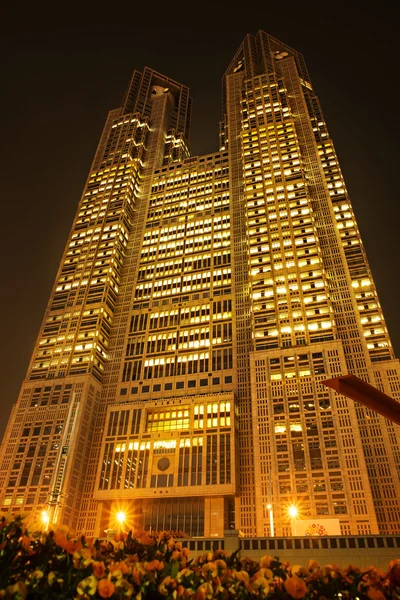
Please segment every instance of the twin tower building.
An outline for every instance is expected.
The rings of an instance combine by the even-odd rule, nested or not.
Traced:
[[[147,67],[141,72],[135,70],[121,106],[109,113],[77,210],[20,395],[11,413],[1,449],[0,507],[3,512],[24,513],[37,520],[45,510],[52,526],[63,524],[89,536],[104,536],[104,531],[116,528],[116,513],[125,511],[124,529],[174,530],[193,536],[222,537],[226,529],[237,529],[247,536],[291,536],[290,505],[297,505],[300,519],[337,520],[342,535],[400,532],[400,427],[376,413],[332,391],[322,381],[351,372],[393,398],[400,399],[399,361],[395,359],[371,272],[332,141],[302,55],[263,31],[245,38],[223,76],[223,105],[219,152],[192,158],[188,146],[191,111],[189,88]]]

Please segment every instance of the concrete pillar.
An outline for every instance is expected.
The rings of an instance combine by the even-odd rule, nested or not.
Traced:
[[[209,498],[205,498],[205,511],[204,534],[204,538],[211,538],[213,537],[220,538],[224,537],[224,497],[211,497]]]

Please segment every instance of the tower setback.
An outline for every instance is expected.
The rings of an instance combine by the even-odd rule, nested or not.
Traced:
[[[293,522],[287,509],[296,504],[300,518],[337,523],[342,534],[400,533],[400,426],[324,386],[324,380],[351,373],[400,401],[400,365],[394,354],[368,262],[333,144],[302,55],[261,30],[254,36],[247,34],[223,77],[219,152],[192,158],[189,149],[191,98],[187,87],[149,68],[134,73],[120,108],[110,111],[79,204],[19,398],[12,410],[0,452],[0,507],[3,512],[28,513],[33,521],[45,510],[52,524],[64,524],[89,536],[103,536],[106,530],[117,528],[116,514],[126,512],[125,528],[168,530],[203,537],[222,537],[226,529],[238,529],[248,536],[293,535]]]

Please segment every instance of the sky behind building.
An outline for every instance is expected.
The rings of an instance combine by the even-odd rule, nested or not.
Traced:
[[[1,328],[2,332],[0,394],[3,409],[0,430],[1,436],[25,374],[67,237],[107,113],[119,105],[134,68],[141,69],[146,65],[188,86],[193,100],[191,143],[192,155],[218,151],[218,123],[221,116],[221,78],[246,33],[254,33],[262,29],[303,53],[337,151],[396,353],[400,354],[400,322],[398,314],[398,238],[399,206],[397,200],[397,147],[398,129],[397,102],[393,100],[393,78],[397,71],[398,55],[390,16],[343,15],[317,18],[303,13],[302,20],[282,21],[282,14],[277,14],[236,24],[225,30],[219,28],[203,30],[143,29],[118,25],[99,25],[77,28],[36,26],[15,28],[4,36],[2,75],[4,90],[1,96],[3,188],[3,235],[1,239],[3,262],[3,292],[1,296]]]

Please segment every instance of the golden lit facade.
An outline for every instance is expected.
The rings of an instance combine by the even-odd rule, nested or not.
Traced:
[[[334,147],[301,55],[263,32],[245,38],[223,78],[223,117],[220,130],[220,152],[191,158],[188,149],[191,102],[187,88],[145,67],[143,73],[135,71],[121,108],[109,113],[72,228],[20,397],[12,412],[2,447],[1,510],[29,512],[35,519],[44,509],[50,522],[63,522],[92,536],[118,527],[116,514],[127,515],[123,526],[184,531],[192,536],[223,537],[224,530],[237,528],[247,535],[291,535],[290,505],[296,504],[301,518],[338,518],[343,534],[399,532],[400,462],[398,426],[326,388],[321,381],[350,372],[400,400],[399,371]]]

